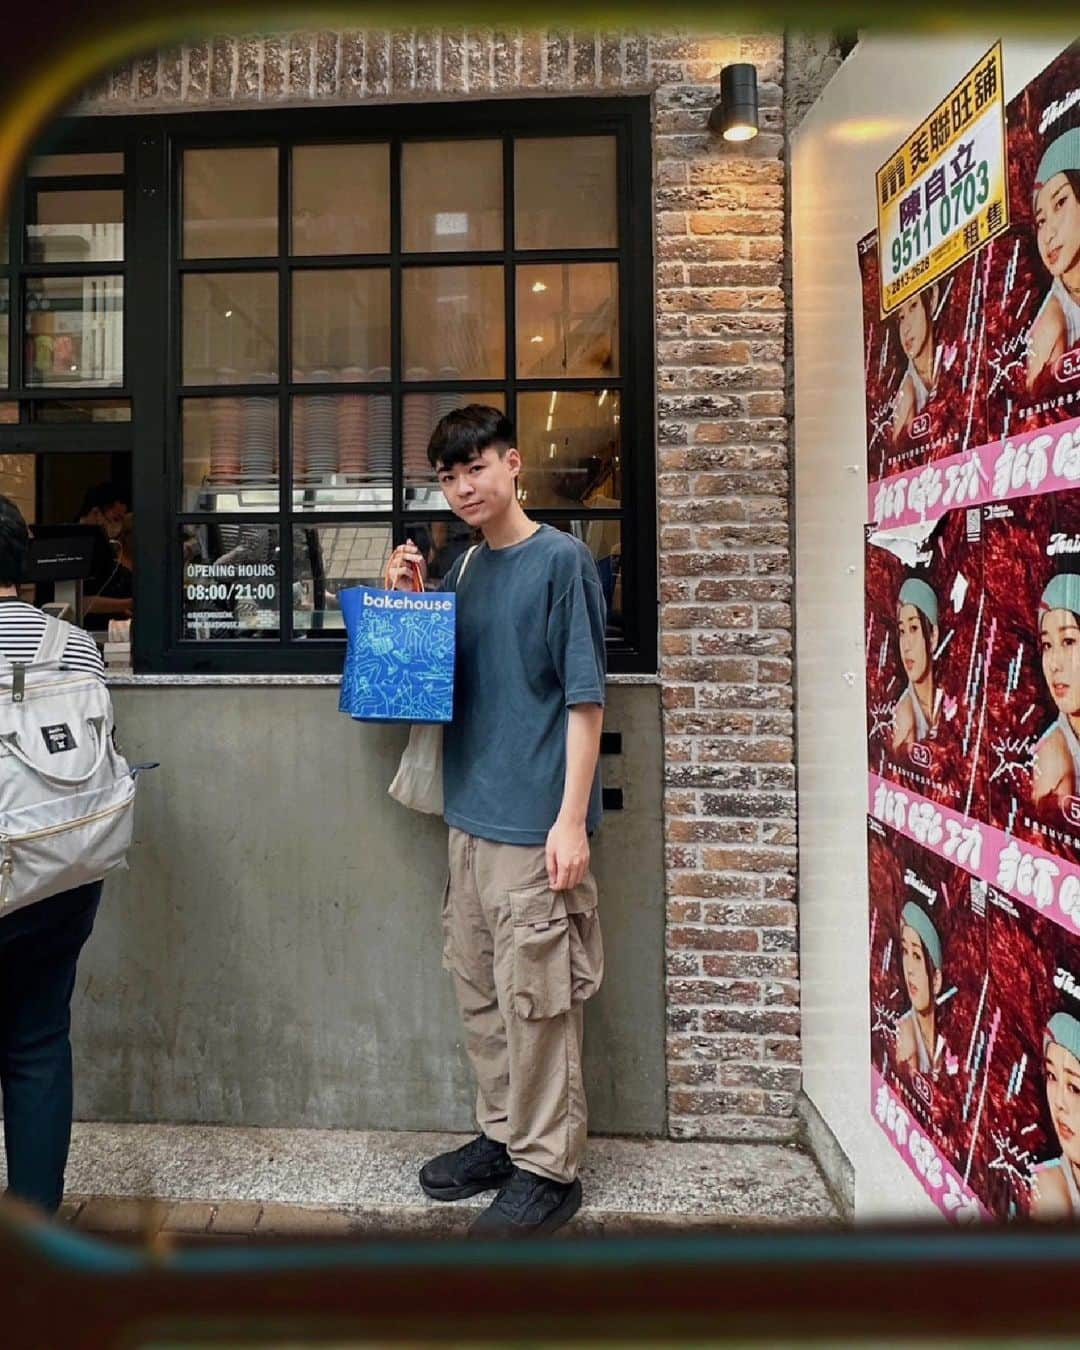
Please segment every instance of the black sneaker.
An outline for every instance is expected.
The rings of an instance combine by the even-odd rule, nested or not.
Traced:
[[[478,1193],[503,1186],[515,1171],[505,1145],[482,1134],[458,1149],[436,1156],[420,1169],[419,1178],[421,1187],[430,1198],[441,1201],[452,1201],[466,1198]]]
[[[579,1209],[583,1196],[579,1179],[569,1183],[560,1183],[516,1167],[512,1176],[489,1206],[474,1222],[468,1231],[471,1238],[513,1238],[535,1236],[552,1233],[566,1223]]]

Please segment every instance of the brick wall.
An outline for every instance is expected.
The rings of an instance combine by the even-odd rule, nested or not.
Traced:
[[[201,108],[607,92],[653,92],[656,260],[657,412],[661,603],[661,668],[666,756],[668,1107],[672,1135],[786,1139],[794,1134],[793,1105],[799,1082],[799,1002],[794,871],[796,842],[792,721],[788,449],[784,386],[784,290],[783,40],[779,35],[708,37],[685,33],[449,30],[401,32],[307,32],[210,40],[134,60],[90,91],[79,111],[95,114]],[[763,133],[748,146],[731,147],[705,129],[724,63],[752,60],[759,72]]]

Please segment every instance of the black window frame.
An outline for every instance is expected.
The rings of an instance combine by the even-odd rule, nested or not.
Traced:
[[[80,391],[79,397],[132,397],[132,423],[0,426],[0,449],[70,448],[74,432],[87,448],[131,449],[136,538],[134,661],[136,671],[166,674],[331,674],[341,669],[341,638],[286,640],[287,626],[274,639],[180,640],[180,522],[236,521],[279,528],[281,617],[291,621],[293,527],[391,524],[395,544],[410,524],[453,518],[450,512],[420,512],[404,504],[401,449],[396,453],[390,509],[292,512],[288,417],[291,398],[289,272],[310,268],[355,266],[358,257],[391,269],[393,444],[400,447],[402,393],[425,390],[431,382],[402,380],[400,284],[402,266],[498,263],[505,270],[507,345],[504,380],[454,382],[467,388],[487,384],[504,390],[512,417],[520,390],[619,387],[621,450],[628,492],[619,511],[529,508],[532,517],[553,522],[616,516],[621,522],[625,637],[608,643],[611,673],[657,672],[657,557],[654,332],[650,102],[647,97],[384,104],[372,107],[232,110],[116,118],[75,118],[55,123],[34,154],[122,149],[126,150],[125,263],[99,265],[96,270],[125,272],[125,388]],[[261,390],[279,400],[280,490],[277,512],[225,516],[184,512],[182,508],[180,285],[186,271],[273,271],[279,273],[279,381]],[[387,140],[391,146],[391,247],[388,255],[289,256],[284,238],[277,256],[248,259],[182,259],[180,176],[184,149],[278,144],[280,228],[289,229],[289,144]],[[594,379],[519,379],[510,358],[515,309],[515,265],[543,262],[608,259],[619,262],[619,376]],[[608,250],[515,250],[512,246],[513,137],[594,135],[616,136],[619,243]],[[404,254],[401,249],[400,147],[405,141],[463,138],[503,140],[504,246],[501,250]],[[18,235],[22,262],[22,184],[12,199],[12,249]],[[51,396],[36,388],[0,393],[0,401]],[[255,386],[219,386],[216,394],[255,392]],[[52,267],[26,265],[23,272],[53,272]]]

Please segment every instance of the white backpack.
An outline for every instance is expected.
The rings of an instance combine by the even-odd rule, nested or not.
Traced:
[[[33,902],[99,879],[122,865],[132,836],[135,774],[113,745],[114,719],[110,696],[104,682],[95,674],[59,669],[72,626],[46,615],[46,627],[33,662],[14,664],[0,654],[0,917]]]

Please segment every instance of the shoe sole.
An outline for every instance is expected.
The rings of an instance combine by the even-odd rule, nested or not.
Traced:
[[[420,1187],[429,1198],[442,1202],[455,1201],[468,1198],[486,1191],[500,1189],[513,1173],[509,1173],[502,1178],[473,1183],[458,1187],[440,1188],[433,1187],[425,1182],[421,1173],[419,1177]]]

